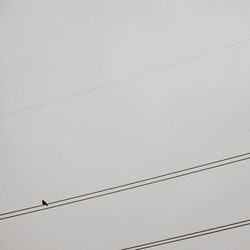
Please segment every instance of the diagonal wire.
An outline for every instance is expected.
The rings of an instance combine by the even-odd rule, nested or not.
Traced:
[[[225,231],[250,225],[250,219],[242,221],[241,221],[234,223],[229,224],[216,227],[208,229],[198,231],[173,237],[151,242],[146,243],[134,246],[121,249],[122,250],[140,250],[159,246],[173,243],[199,237],[207,235]]]
[[[9,218],[17,217],[33,213],[39,212],[44,210],[51,209],[67,205],[97,198],[110,195],[117,193],[142,187],[174,179],[189,175],[195,174],[201,172],[225,166],[250,159],[250,157],[240,159],[213,166],[197,170],[193,170],[193,171],[161,179],[159,179],[152,181],[140,184],[138,184],[146,180],[152,179],[158,177],[154,177],[135,182],[132,183],[138,183],[134,186],[130,186],[133,184],[126,184],[94,192],[82,195],[81,196],[81,197],[96,194],[96,195],[89,197],[76,200],[67,202],[60,204],[48,207],[20,213],[0,218],[0,220],[11,219]],[[48,203],[50,205],[61,202],[66,200],[75,199],[73,198],[68,198],[66,199],[60,200]],[[161,176],[165,176],[186,171],[189,169],[185,169],[187,170],[182,170],[171,173],[166,174]],[[106,193],[102,193],[100,192],[108,191],[106,190],[115,190]],[[120,189],[117,188],[123,187],[125,186],[129,186],[128,187]],[[4,215],[9,214],[14,212],[8,212],[10,213],[4,213],[6,214]],[[192,167],[191,169],[198,168],[196,167]],[[203,164],[206,165],[208,164]]]
[[[221,47],[201,53],[200,54],[189,57],[183,58],[185,59],[175,61],[171,63],[158,67],[153,68],[149,70],[128,76],[122,79],[111,82],[97,86],[98,87],[91,88],[77,92],[76,93],[60,97],[41,103],[30,106],[14,111],[4,114],[0,115],[0,118],[4,118],[10,116],[23,112],[39,108],[43,106],[59,102],[82,95],[99,90],[105,88],[113,86],[127,81],[141,77],[145,75],[153,73],[159,71],[164,70],[171,67],[201,58],[202,57],[217,53],[223,50],[233,47],[241,45],[250,41],[250,38],[233,43],[229,44],[225,46]]]
[[[243,153],[245,154],[241,154],[230,157],[225,158],[207,163],[184,169],[156,176],[128,183],[100,190],[71,197],[58,200],[51,202],[49,202],[49,205],[59,203],[70,200],[87,196],[113,190],[118,188],[125,187],[136,184],[152,180],[167,176],[184,172],[191,170],[197,169],[203,167],[217,163],[245,156],[250,155],[250,153]],[[4,213],[1,213],[0,216],[6,215],[19,212],[28,210],[36,208],[43,207],[43,205],[34,205],[36,206],[32,206]]]

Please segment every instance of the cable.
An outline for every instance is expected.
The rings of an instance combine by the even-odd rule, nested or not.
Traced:
[[[151,242],[121,249],[122,250],[140,250],[154,247],[168,244],[180,241],[182,241],[194,238],[203,236],[220,232],[229,230],[246,226],[250,225],[250,219],[246,220],[234,223],[224,225],[208,229],[198,231],[173,237]]]
[[[55,202],[49,202],[49,205],[66,201],[87,196],[112,190],[123,187],[129,186],[135,184],[141,183],[147,181],[171,175],[187,171],[192,170],[206,166],[221,162],[237,158],[248,155],[250,155],[250,153],[245,153],[243,154],[242,154],[226,158],[219,160],[214,161],[204,164],[199,165],[192,167],[180,170],[173,172],[160,175],[144,179],[138,181],[130,182],[129,183],[104,189],[97,191],[79,195],[54,201]],[[8,212],[0,214],[0,216],[6,215],[19,212],[36,208],[41,207],[43,207],[43,205],[35,205],[37,206],[33,206],[21,209]]]
[[[1,218],[0,219],[1,220],[7,219],[24,215],[41,211],[71,204],[92,199],[109,195],[133,189],[150,185],[177,178],[197,173],[204,171],[221,167],[229,165],[250,159],[250,157],[242,158],[244,159],[239,159],[221,164],[205,168],[199,169],[199,168],[216,163],[237,158],[241,156],[245,156],[250,154],[250,153],[245,153],[247,154],[243,154],[208,163],[185,169],[153,177],[121,185],[108,188],[93,192],[58,200],[52,202],[48,202],[49,207],[39,209],[13,215]],[[21,209],[0,214],[0,216],[3,216],[40,207],[45,207],[42,205],[37,205],[39,206],[34,206]],[[68,202],[64,201],[74,200],[73,199],[89,196],[91,195],[96,195],[93,196]],[[66,203],[53,206],[51,206],[52,204],[61,203],[61,201]],[[174,176],[168,177],[166,176],[177,174],[179,174]],[[168,178],[159,179],[163,177],[167,177]],[[193,170],[191,172],[187,172],[187,171]],[[186,172],[188,173],[182,173]],[[150,181],[151,182],[145,182]]]
[[[246,157],[248,158],[245,158],[229,162],[214,166],[203,169],[198,170],[182,174],[175,176],[162,179],[142,184],[123,189],[118,190],[100,195],[95,196],[84,199],[78,200],[71,202],[62,204],[55,206],[42,209],[38,210],[34,210],[39,211],[52,208],[69,204],[82,201],[99,197],[104,196],[115,193],[124,191],[141,187],[161,182],[177,178],[188,175],[220,167],[247,160],[249,161],[250,157]],[[169,173],[162,175],[149,178],[117,186],[93,192],[67,198],[59,200],[52,202],[48,202],[49,205],[55,204],[61,202],[78,198],[91,195],[100,193],[120,188],[120,187],[131,186],[131,185],[141,183],[146,181],[163,177],[186,171],[193,169],[200,168],[200,167],[212,164],[212,163],[208,163],[206,164],[200,165],[198,166],[185,169],[174,172]],[[34,206],[9,212],[0,214],[0,216],[1,216],[18,212],[28,210],[39,207],[43,207],[43,205],[36,205],[38,206]],[[228,159],[236,158],[238,156],[227,158]],[[213,163],[223,161],[224,160],[214,161]],[[30,211],[32,212],[27,212],[29,213],[34,212],[34,211]],[[246,154],[242,154],[245,155],[250,154],[248,153]],[[15,217],[17,216],[12,216]],[[5,217],[8,218],[10,217]],[[0,220],[2,219],[1,217]]]
[[[56,98],[52,100],[24,108],[4,114],[0,115],[0,118],[2,118],[10,116],[19,113],[42,107],[43,106],[58,102],[60,102],[74,97],[92,92],[115,85],[137,78],[141,77],[148,74],[163,70],[176,65],[195,60],[202,57],[212,54],[217,53],[221,51],[232,47],[237,46],[250,41],[250,37],[249,39],[242,40],[222,47],[204,52],[197,55],[185,58],[159,67],[153,68],[149,70],[129,76],[119,80],[100,85],[96,87],[80,91],[73,94],[61,97]]]

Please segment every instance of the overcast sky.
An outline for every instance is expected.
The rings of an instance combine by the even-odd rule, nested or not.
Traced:
[[[230,156],[248,152],[250,147],[250,41],[183,63],[121,82],[117,84],[53,103],[17,113],[13,112],[115,81],[241,41],[250,39],[250,2],[246,0],[109,0],[70,0],[0,0],[0,213],[29,206],[39,205],[44,198],[48,202],[185,168]],[[246,219],[250,217],[250,173],[249,162],[245,161],[228,168],[219,169],[114,195],[7,220],[0,221],[0,250],[113,250]],[[250,250],[249,227],[155,248],[161,250]]]

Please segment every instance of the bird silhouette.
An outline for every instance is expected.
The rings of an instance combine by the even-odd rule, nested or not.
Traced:
[[[48,206],[48,204],[43,200],[42,199],[42,204]]]

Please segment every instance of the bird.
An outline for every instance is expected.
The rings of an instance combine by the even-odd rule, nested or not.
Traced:
[[[42,199],[42,204],[48,206],[48,204],[43,200]]]

